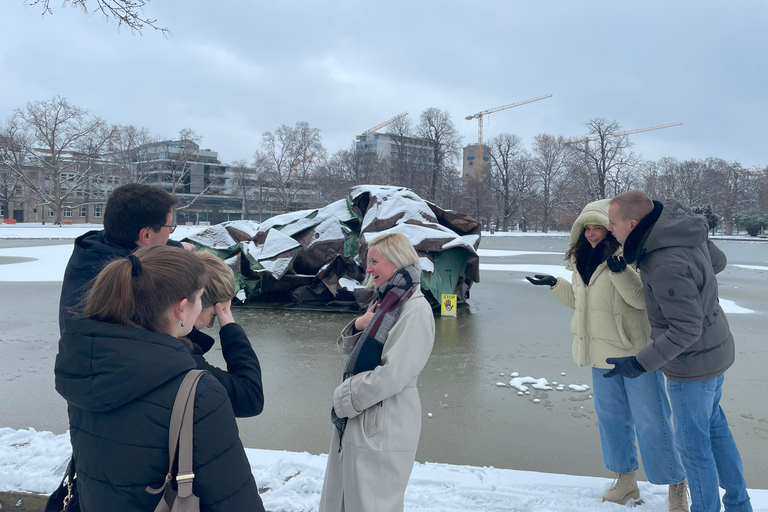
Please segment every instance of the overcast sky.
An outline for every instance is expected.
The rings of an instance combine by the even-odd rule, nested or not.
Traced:
[[[152,0],[144,13],[172,32],[170,39],[150,29],[137,36],[98,15],[89,17],[51,0],[54,15],[41,18],[39,7],[26,7],[24,0],[0,0],[0,120],[5,121],[15,108],[59,95],[112,123],[147,127],[152,134],[170,139],[187,126],[202,135],[202,146],[219,152],[221,161],[251,160],[264,132],[305,120],[321,130],[328,153],[348,148],[358,134],[406,110],[415,124],[424,108],[435,107],[449,111],[466,144],[477,142],[477,122],[463,119],[479,111],[548,94],[554,97],[486,116],[485,139],[506,132],[519,135],[527,147],[538,132],[571,137],[586,134],[585,120],[604,116],[628,130],[682,121],[683,126],[633,135],[634,149],[647,160],[670,156],[680,159],[716,157],[761,167],[768,165],[768,2],[761,0],[663,0],[624,1],[606,0],[520,1],[507,0],[361,1]]]

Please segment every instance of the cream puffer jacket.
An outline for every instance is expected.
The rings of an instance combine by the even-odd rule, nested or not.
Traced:
[[[566,264],[566,268],[573,271],[572,283],[560,278],[550,290],[561,302],[575,310],[571,323],[573,360],[580,366],[590,366],[600,368],[614,368],[605,362],[606,358],[632,356],[651,343],[651,329],[645,309],[646,305],[642,282],[636,270],[629,265],[620,273],[612,273],[603,261],[593,273],[588,287],[576,268],[575,258],[571,258]],[[572,246],[582,234],[585,223],[608,225],[608,199],[588,204],[573,224],[570,241]],[[614,255],[620,256],[623,249],[618,249]]]

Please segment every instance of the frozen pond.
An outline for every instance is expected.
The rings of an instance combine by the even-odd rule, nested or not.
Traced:
[[[588,368],[577,368],[571,358],[569,324],[572,313],[546,290],[529,284],[523,277],[537,271],[555,274],[563,265],[566,237],[486,237],[481,244],[481,283],[472,287],[470,303],[459,310],[459,318],[436,319],[437,338],[430,361],[418,381],[424,414],[422,435],[417,460],[581,475],[610,476],[602,465],[595,414],[591,396],[591,374]],[[248,333],[262,364],[267,406],[261,416],[238,421],[246,447],[327,453],[330,445],[330,398],[343,370],[343,360],[333,348],[339,331],[353,316],[347,314],[238,308],[234,315]],[[721,298],[752,313],[727,314],[737,341],[737,362],[726,374],[723,404],[742,454],[749,487],[764,488],[768,475],[768,417],[766,336],[768,325],[768,243],[717,241],[729,258],[729,266],[719,277]],[[60,283],[44,282],[0,282],[3,304],[0,310],[0,426],[65,432],[67,426],[65,404],[53,389],[52,369],[57,339],[57,308]],[[519,389],[509,386],[513,373],[564,385],[564,390],[538,390],[527,383],[529,394],[518,395]],[[14,263],[3,259],[1,248],[40,245],[46,242],[0,241],[0,263]],[[213,350],[212,361],[223,366],[218,345]]]

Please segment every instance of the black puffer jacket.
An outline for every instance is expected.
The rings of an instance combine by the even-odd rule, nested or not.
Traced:
[[[59,321],[60,333],[63,332],[65,318],[72,316],[71,313],[76,311],[81,299],[87,291],[86,285],[113,259],[127,257],[137,246],[132,243],[130,247],[120,245],[110,239],[103,229],[99,231],[90,231],[75,239],[73,252],[68,262],[63,279],[59,308]],[[182,247],[181,243],[173,240],[168,240],[167,245]]]
[[[647,371],[661,369],[667,378],[676,381],[697,381],[711,379],[723,373],[733,364],[735,357],[734,340],[725,314],[719,303],[716,274],[726,267],[726,256],[708,240],[708,225],[705,217],[694,213],[673,199],[667,199],[662,203],[654,200],[654,210],[640,221],[624,243],[624,255],[629,264],[636,260],[644,287],[648,317],[651,325],[653,343],[638,353],[637,360]]]
[[[213,338],[194,328],[187,338],[194,343],[192,353],[197,364],[197,368],[208,371],[219,380],[226,390],[236,417],[250,417],[258,415],[263,411],[264,399],[260,365],[259,361],[244,330],[237,323],[229,323],[220,329],[219,333],[223,355],[227,365],[227,372],[210,364],[205,360],[204,355],[214,344]]]
[[[153,510],[160,498],[144,491],[148,485],[156,487],[162,484],[168,467],[168,427],[174,400],[184,375],[197,366],[186,344],[172,336],[86,319],[67,319],[55,365],[56,390],[67,400],[70,420],[70,433],[76,465],[80,503],[83,512]],[[195,399],[193,464],[195,476],[193,491],[199,497],[202,511],[264,511],[239,435],[231,405],[221,384],[212,375],[204,375],[198,386]]]

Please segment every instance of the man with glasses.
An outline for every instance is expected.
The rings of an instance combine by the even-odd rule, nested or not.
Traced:
[[[141,184],[132,183],[116,188],[108,198],[104,214],[104,229],[99,231],[91,231],[77,238],[74,244],[74,250],[65,271],[59,308],[59,320],[60,332],[63,331],[65,318],[72,314],[76,314],[81,300],[87,290],[86,286],[112,259],[126,257],[139,246],[170,245],[191,250],[193,246],[170,240],[169,236],[178,225],[174,222],[174,207],[178,202],[177,198],[160,188]]]

